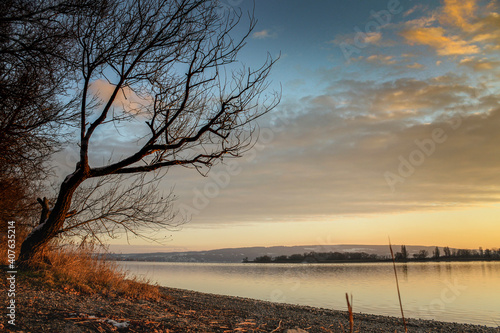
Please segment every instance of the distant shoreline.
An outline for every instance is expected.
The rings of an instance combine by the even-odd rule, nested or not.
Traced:
[[[107,260],[123,262],[139,262],[162,263],[206,263],[235,264],[241,263],[250,264],[347,264],[370,263],[392,263],[392,259],[378,260],[344,260],[321,262],[298,261],[296,262],[261,262],[249,261],[239,262],[217,261],[174,261],[152,260],[125,259],[115,258],[108,258]],[[406,261],[396,261],[396,264],[421,263],[430,262],[499,262],[500,259],[458,259],[410,259]]]
[[[330,264],[348,263],[354,263],[352,264],[361,263],[392,263],[392,259],[383,259],[379,260],[343,260],[321,261],[273,261],[269,262],[247,261],[242,263],[246,263],[269,264],[273,264],[308,263]],[[468,258],[469,259],[455,258],[442,258],[436,259],[430,258],[428,259],[418,259],[398,260],[394,261],[398,264],[413,263],[436,262],[495,262],[500,261],[500,259]]]
[[[228,248],[200,251],[170,252],[135,253],[107,253],[105,257],[112,260],[129,261],[162,262],[195,262],[218,263],[264,262],[289,263],[317,262],[334,263],[347,263],[351,262],[358,263],[381,262],[392,261],[388,245],[371,245],[341,244],[339,245],[324,245],[256,247]],[[500,260],[500,249],[496,248],[490,249],[463,249],[444,247],[406,245],[393,245],[394,255],[396,262],[451,261],[493,261]]]

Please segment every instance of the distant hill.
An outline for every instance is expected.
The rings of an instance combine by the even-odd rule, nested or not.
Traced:
[[[365,252],[369,254],[373,254],[390,257],[390,251],[388,245],[312,245],[308,246],[284,246],[262,247],[229,248],[205,251],[171,252],[144,253],[130,254],[110,254],[109,257],[116,260],[137,261],[174,262],[195,262],[218,263],[241,263],[245,257],[251,261],[258,257],[266,255],[273,257],[284,255],[300,254],[314,252]],[[435,248],[434,246],[415,246],[407,245],[406,248],[410,255],[418,252],[421,250],[427,250],[430,255]],[[394,252],[400,251],[402,245],[392,245]],[[442,253],[442,247],[440,249]]]

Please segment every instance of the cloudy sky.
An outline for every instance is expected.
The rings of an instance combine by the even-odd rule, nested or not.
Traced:
[[[123,239],[114,241],[113,249],[129,252],[147,251],[196,250],[247,246],[347,244],[386,244],[389,236],[395,244],[448,246],[470,248],[500,246],[500,85],[500,1],[448,1],[374,0],[339,1],[258,0],[255,4],[256,27],[240,57],[241,62],[256,67],[265,60],[267,53],[281,58],[271,74],[271,89],[282,89],[282,101],[276,109],[260,121],[260,136],[256,146],[242,158],[217,165],[206,179],[191,169],[171,169],[162,181],[165,189],[173,188],[178,198],[176,206],[182,216],[190,220],[180,231],[164,232],[171,239],[162,247],[131,239],[132,247],[121,247]],[[224,6],[252,10],[254,3],[248,0],[222,0]]]

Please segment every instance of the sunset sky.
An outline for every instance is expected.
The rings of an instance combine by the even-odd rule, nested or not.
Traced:
[[[162,185],[167,191],[172,188],[178,198],[176,206],[181,216],[189,220],[179,231],[165,231],[166,245],[150,244],[138,239],[130,239],[131,246],[124,247],[125,239],[112,240],[112,250],[127,252],[193,250],[251,246],[346,244],[387,244],[388,236],[394,244],[448,246],[461,248],[500,247],[500,1],[436,1],[386,0],[326,1],[276,0],[222,0],[224,6],[240,8],[245,12],[254,8],[258,22],[239,58],[241,62],[252,67],[262,64],[268,53],[274,57],[281,56],[271,74],[271,89],[282,89],[282,100],[277,108],[260,120],[260,136],[256,146],[243,157],[216,165],[206,179],[190,169],[171,169],[164,178]]]

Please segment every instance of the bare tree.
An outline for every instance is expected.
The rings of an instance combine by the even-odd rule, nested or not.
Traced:
[[[71,98],[63,102],[61,98],[70,81],[67,74],[74,62],[72,50],[76,42],[73,19],[78,15],[83,15],[98,2],[94,0],[75,1],[71,0],[5,0],[0,2],[0,198],[0,219],[2,229],[8,220],[16,220],[18,228],[29,224],[31,215],[37,207],[35,199],[47,170],[45,163],[56,149],[61,140],[61,125],[68,126],[72,121],[73,111],[65,106],[71,103]]]
[[[69,106],[73,99],[63,96],[72,82],[69,72],[74,67],[76,59],[73,51],[77,40],[75,33],[76,26],[75,19],[90,14],[96,7],[97,0],[85,0],[81,1],[67,0],[5,0],[0,3],[0,146],[0,161],[2,165],[15,165],[17,169],[25,166],[30,172],[25,172],[24,177],[42,168],[41,164],[52,152],[60,139],[60,124],[69,125],[69,121],[76,116]]]
[[[109,175],[91,179],[87,185],[82,185],[75,193],[72,201],[72,205],[64,225],[57,233],[72,237],[79,237],[82,242],[90,240],[104,245],[103,236],[109,238],[116,238],[124,232],[128,240],[129,235],[160,243],[164,240],[154,236],[159,232],[166,230],[178,230],[185,221],[179,219],[173,206],[174,196],[172,191],[165,193],[159,188],[162,173],[149,177],[145,172],[137,175]]]
[[[124,175],[142,173],[179,166],[191,167],[204,173],[216,162],[226,157],[238,157],[253,144],[254,120],[275,107],[280,97],[276,93],[266,97],[262,94],[268,86],[267,78],[275,60],[270,59],[260,68],[253,70],[242,67],[236,71],[236,57],[255,24],[251,15],[248,29],[238,41],[232,37],[242,18],[240,13],[227,11],[225,16],[221,16],[216,2],[203,0],[133,0],[122,2],[109,0],[104,2],[90,14],[77,16],[75,35],[78,44],[74,51],[78,56],[78,77],[80,126],[79,135],[79,160],[73,173],[69,174],[62,183],[53,207],[47,200],[39,200],[42,206],[41,222],[28,236],[22,245],[19,260],[24,265],[55,236],[71,227],[65,227],[74,194],[84,181],[111,175]],[[123,143],[122,155],[98,166],[92,157],[97,152],[102,155],[104,142],[95,139],[96,133],[110,133],[118,129],[141,134],[136,141]],[[97,97],[95,92],[98,85],[109,90],[109,96],[104,93]],[[113,151],[107,151],[109,158]]]

